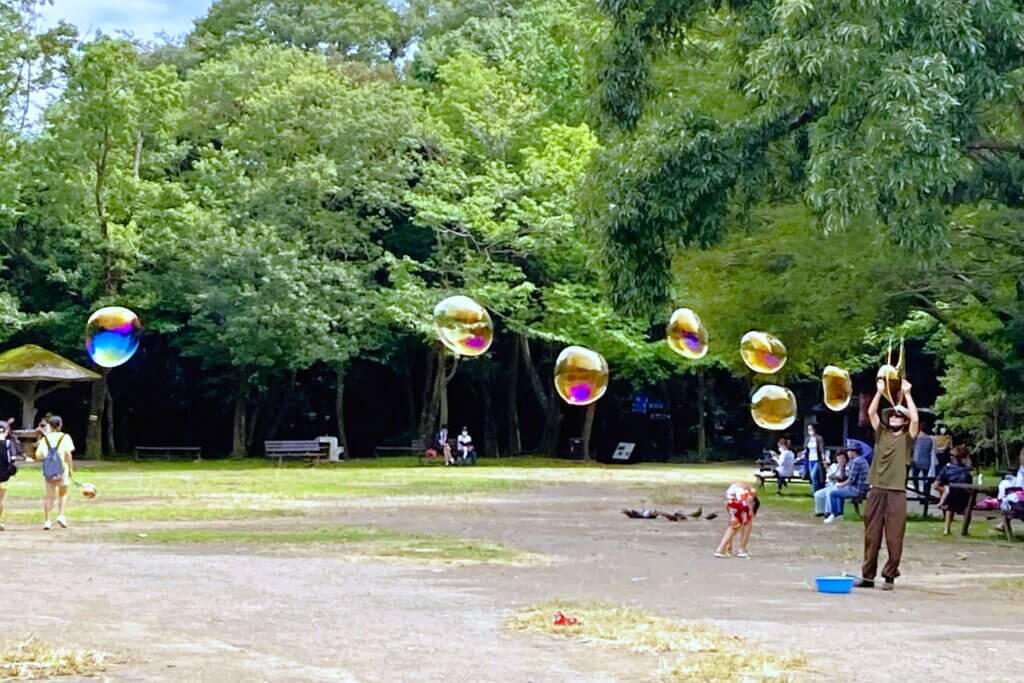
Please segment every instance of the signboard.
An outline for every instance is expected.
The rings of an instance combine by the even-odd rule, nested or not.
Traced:
[[[629,461],[636,444],[631,442],[619,442],[612,455],[612,460],[621,461]]]

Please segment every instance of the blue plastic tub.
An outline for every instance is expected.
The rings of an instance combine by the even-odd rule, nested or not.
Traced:
[[[833,594],[846,594],[851,592],[855,580],[853,577],[841,576],[825,576],[821,577],[815,577],[815,581],[819,592]]]

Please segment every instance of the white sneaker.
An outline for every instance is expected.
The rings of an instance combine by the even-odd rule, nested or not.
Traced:
[[[824,521],[825,524],[831,524],[837,521],[842,519],[842,515],[829,515]]]
[[[44,531],[48,531],[51,530],[52,526],[50,520],[46,520],[44,523],[43,528]]]
[[[59,515],[56,519],[57,524],[62,528],[66,529],[68,526],[66,519],[63,515]]]
[[[1,521],[0,524],[0,531],[5,531],[5,526]]]

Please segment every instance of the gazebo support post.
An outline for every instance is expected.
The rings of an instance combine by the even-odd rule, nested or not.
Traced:
[[[40,388],[40,382],[25,382],[21,387],[7,383],[0,383],[0,389],[15,396],[21,400],[22,406],[21,428],[28,430],[34,428],[37,411],[36,404],[39,399],[55,391],[70,387],[68,383],[59,383]]]

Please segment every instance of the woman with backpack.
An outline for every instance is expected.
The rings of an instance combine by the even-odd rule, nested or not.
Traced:
[[[4,501],[8,481],[16,474],[17,470],[15,462],[23,453],[19,439],[11,433],[10,421],[0,421],[0,531],[6,530],[2,520],[4,508]]]
[[[52,528],[50,519],[55,497],[58,502],[57,524],[64,528],[68,526],[65,514],[65,510],[69,485],[74,472],[73,467],[73,454],[75,447],[70,436],[62,432],[63,423],[59,416],[53,415],[43,425],[43,434],[36,447],[35,459],[42,461],[42,469],[46,487],[44,501],[44,531]]]

